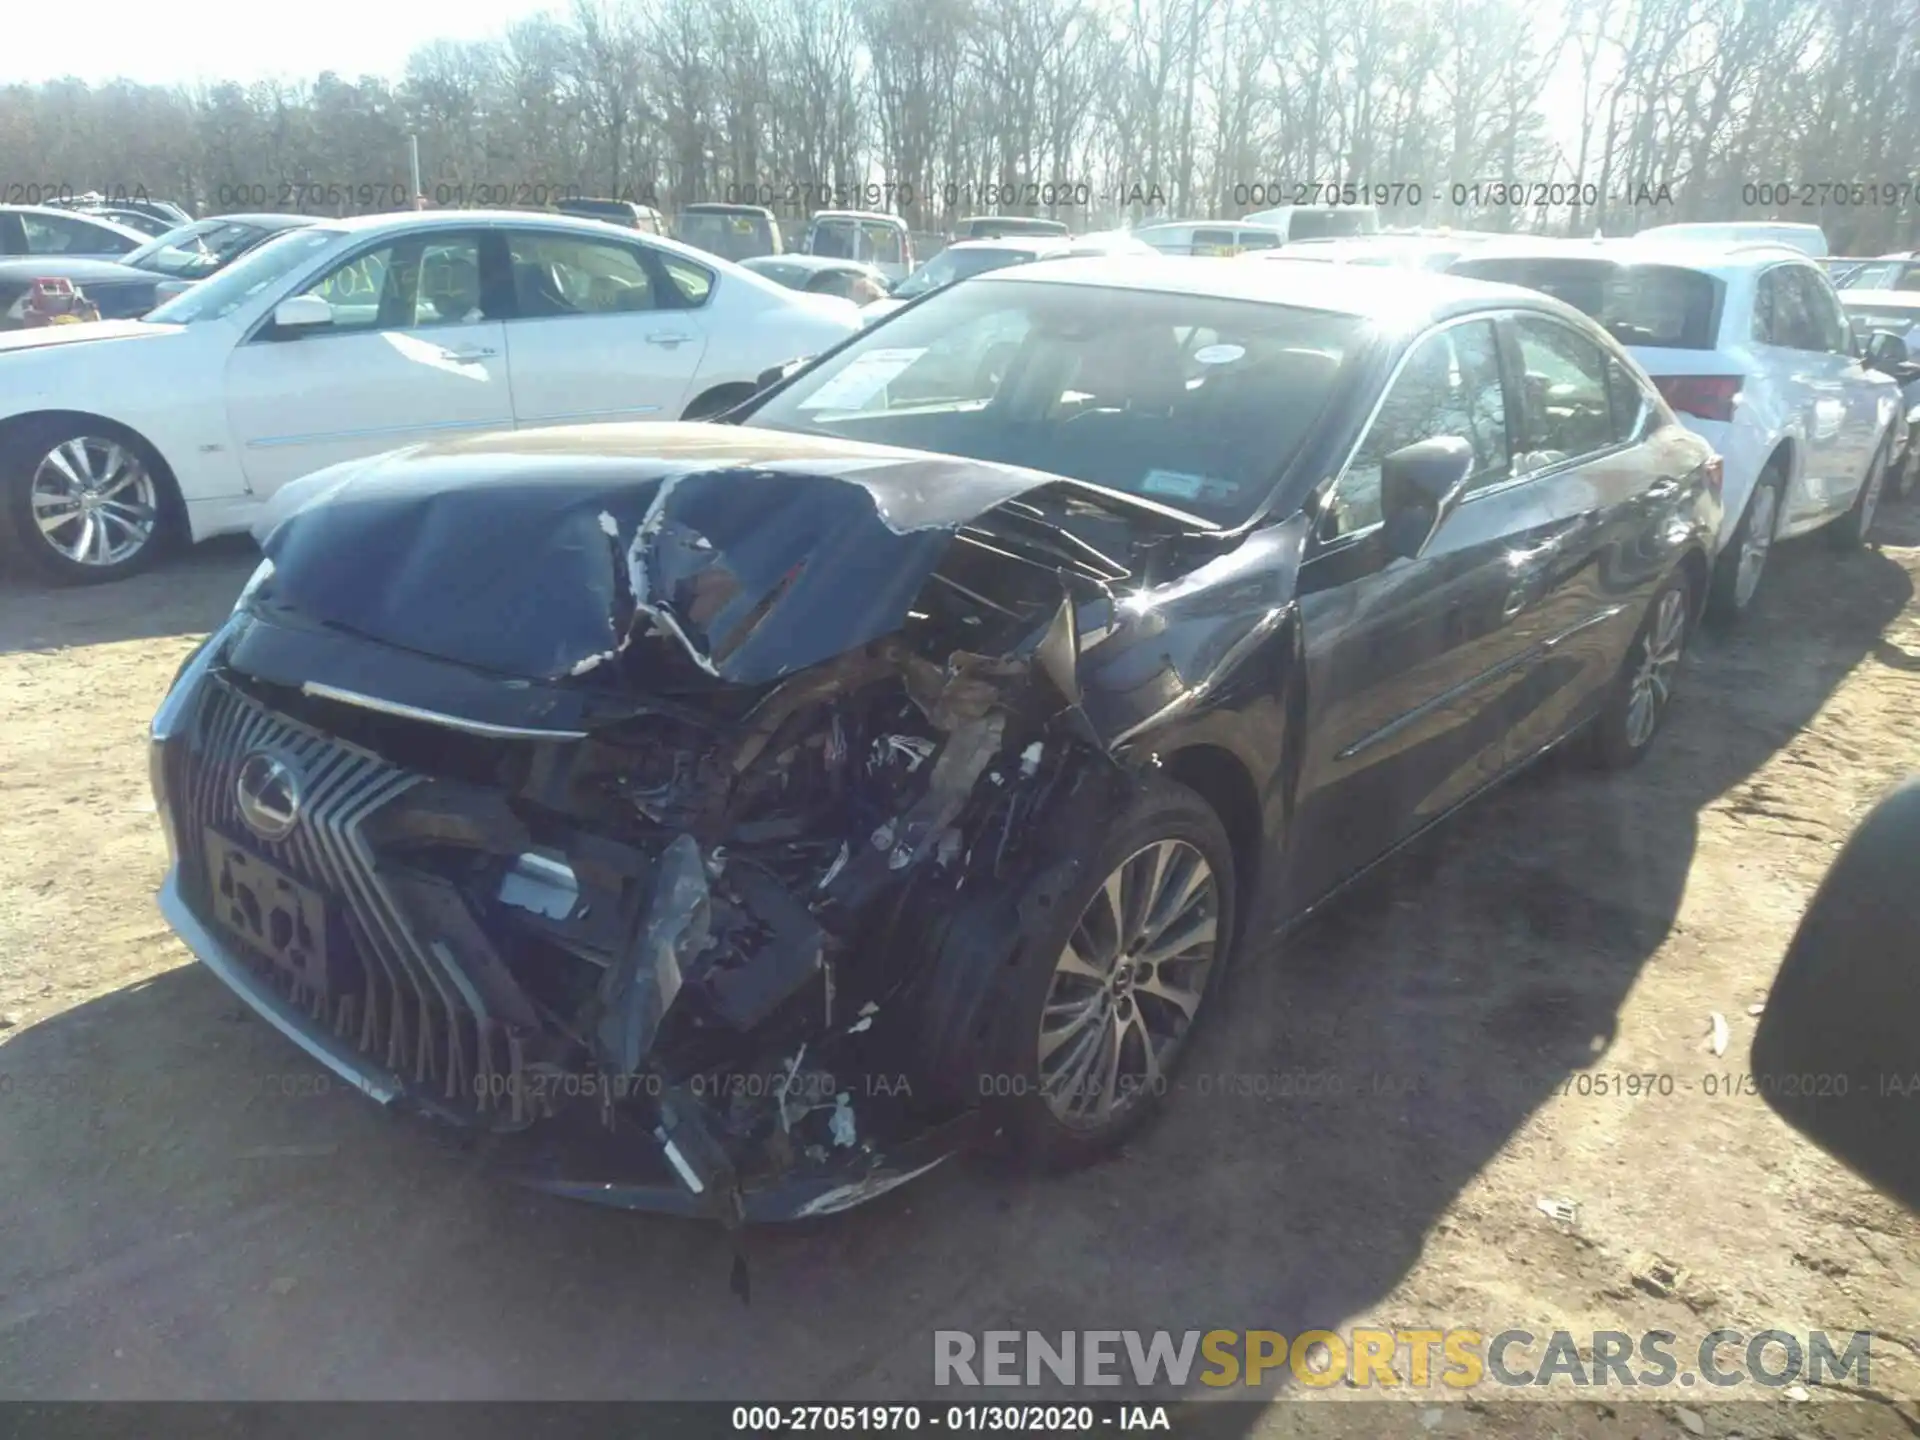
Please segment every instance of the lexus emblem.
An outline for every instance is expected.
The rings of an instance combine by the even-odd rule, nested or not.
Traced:
[[[301,800],[301,778],[299,772],[285,760],[268,751],[256,750],[245,756],[236,776],[236,795],[240,816],[248,828],[261,838],[270,841],[281,841],[292,832],[298,817]]]

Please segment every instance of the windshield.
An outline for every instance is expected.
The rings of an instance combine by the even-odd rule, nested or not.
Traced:
[[[262,244],[232,264],[151,312],[146,318],[156,323],[187,323],[223,319],[244,304],[341,240],[346,232],[317,228],[292,229]]]
[[[1912,344],[1910,337],[1916,326],[1920,326],[1920,308],[1912,309],[1847,305],[1845,311],[1850,327],[1858,340],[1865,342],[1874,331],[1889,331]]]
[[[788,262],[760,257],[755,257],[745,262],[745,267],[757,274],[789,288],[804,289],[815,271],[807,267]]]
[[[898,285],[893,293],[895,298],[909,299],[967,278],[1035,259],[1033,252],[1026,250],[990,248],[960,250],[949,248],[932,258]]]
[[[1377,229],[1377,221],[1372,212],[1358,209],[1335,209],[1323,210],[1302,209],[1292,212],[1287,235],[1292,241],[1358,235],[1372,233]]]
[[[1709,274],[1666,265],[1628,265],[1602,258],[1522,257],[1465,259],[1451,268],[1454,274],[1535,289],[1565,302],[1605,326],[1621,343],[1631,346],[1704,350],[1714,348],[1721,286]]]
[[[1355,317],[1236,300],[1072,285],[987,280],[943,292],[852,343],[752,411],[746,424],[957,455],[1037,469],[1128,492],[1228,525],[1249,517],[1266,498],[1329,404],[1343,366],[1368,333]]]
[[[684,242],[727,259],[738,261],[778,252],[771,226],[765,218],[757,215],[702,212],[682,213],[678,222],[678,238]]]
[[[832,219],[814,222],[809,251],[815,255],[854,260],[876,264],[900,264],[904,262],[903,232],[896,227],[879,222],[865,222],[848,219]]]
[[[1847,272],[1839,282],[1838,288],[1860,290],[1909,290],[1920,291],[1920,264],[1905,260],[1870,262]]]
[[[258,241],[264,232],[259,226],[223,219],[207,219],[170,230],[128,255],[124,263],[173,277],[196,278],[209,274],[225,265]]]

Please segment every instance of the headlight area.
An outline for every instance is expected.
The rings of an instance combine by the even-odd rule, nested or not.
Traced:
[[[197,701],[215,657],[242,622],[238,607],[225,623],[184,658],[149,726],[149,780],[164,839],[167,845],[170,865],[178,858],[178,843],[170,807],[166,773],[168,744],[191,724]]]

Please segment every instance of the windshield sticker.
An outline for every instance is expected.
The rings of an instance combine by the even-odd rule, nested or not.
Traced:
[[[1155,469],[1147,472],[1141,483],[1141,489],[1146,494],[1217,503],[1230,502],[1242,488],[1238,483],[1219,478],[1184,472]]]
[[[888,384],[926,353],[926,347],[876,349],[856,358],[842,371],[828,380],[814,393],[798,403],[796,408],[805,411],[825,409],[857,409],[866,404]]]
[[[1187,473],[1156,469],[1148,472],[1142,483],[1143,490],[1150,494],[1166,495],[1186,499],[1198,498],[1207,484],[1207,477]]]
[[[1245,348],[1236,344],[1224,343],[1205,346],[1195,352],[1192,358],[1197,363],[1203,365],[1218,365],[1230,363],[1243,358],[1246,353]]]

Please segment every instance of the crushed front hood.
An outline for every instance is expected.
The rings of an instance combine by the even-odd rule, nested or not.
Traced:
[[[532,431],[397,452],[373,463],[309,477],[263,544],[276,569],[254,601],[261,611],[527,681],[611,680],[594,673],[618,657],[631,680],[655,651],[734,685],[763,685],[898,630],[957,530],[1010,499],[1060,485],[1166,525],[1172,513],[1015,466],[733,426],[638,424]],[[634,641],[662,635],[676,643],[643,647]]]

